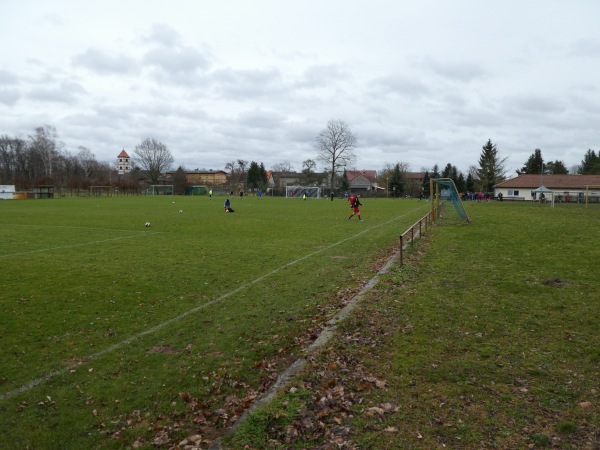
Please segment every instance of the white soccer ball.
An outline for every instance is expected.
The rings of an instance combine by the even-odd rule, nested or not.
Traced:
[[[179,210],[179,213],[183,213],[183,210]]]
[[[151,226],[150,222],[146,222],[145,225],[145,227],[150,227]]]

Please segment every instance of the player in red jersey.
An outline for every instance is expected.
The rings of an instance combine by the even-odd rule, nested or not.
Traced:
[[[362,222],[360,211],[359,207],[363,205],[361,204],[358,196],[351,195],[349,198],[350,206],[350,207],[353,211],[351,215],[348,218],[348,222],[354,215],[358,215],[359,222]]]

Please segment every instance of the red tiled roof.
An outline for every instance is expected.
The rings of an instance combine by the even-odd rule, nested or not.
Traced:
[[[567,188],[576,189],[584,189],[586,185],[600,185],[600,175],[573,175],[569,174],[563,175],[547,174],[543,175],[537,174],[524,174],[500,183],[494,186],[497,188],[529,188],[534,189],[543,185],[550,189],[563,189]]]
[[[129,158],[129,156],[124,149],[123,149],[119,155],[118,154],[118,158]]]
[[[364,176],[368,179],[372,181],[373,181],[377,178],[377,174],[376,170],[361,170],[357,171],[346,171],[346,174],[348,181],[351,181],[359,176],[363,175]]]

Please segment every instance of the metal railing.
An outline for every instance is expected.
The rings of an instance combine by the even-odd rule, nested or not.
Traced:
[[[432,215],[433,214],[430,210],[428,213],[416,222],[405,231],[399,236],[400,244],[400,265],[403,266],[403,259],[404,247],[410,243],[411,247],[414,245],[414,240],[424,234],[423,227],[423,223],[426,231],[427,231],[428,226],[433,224]]]

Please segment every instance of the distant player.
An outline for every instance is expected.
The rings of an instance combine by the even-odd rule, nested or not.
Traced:
[[[231,204],[229,198],[227,198],[224,203],[224,211],[227,212],[233,212],[235,211],[231,208]]]
[[[354,211],[352,213],[348,218],[348,222],[355,215],[357,215],[360,223],[364,221],[361,218],[360,210],[359,207],[363,205],[361,204],[358,196],[351,195],[348,200],[349,200],[350,204],[350,208]]]

